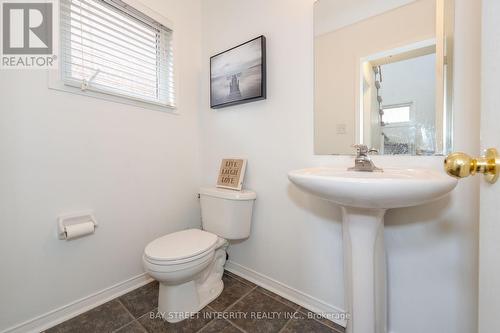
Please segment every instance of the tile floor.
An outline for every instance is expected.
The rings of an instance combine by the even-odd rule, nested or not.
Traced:
[[[150,333],[167,332],[192,333],[196,332],[205,333],[223,332],[228,333],[251,333],[255,332],[270,333],[274,332],[287,333],[321,332],[344,333],[344,328],[324,318],[311,318],[309,311],[292,302],[227,271],[223,278],[225,287],[221,295],[192,318],[173,324],[163,321],[157,314],[158,282],[153,282],[148,284],[45,331],[47,333],[66,333],[70,332],[87,333],[103,333],[107,332],[128,333]]]

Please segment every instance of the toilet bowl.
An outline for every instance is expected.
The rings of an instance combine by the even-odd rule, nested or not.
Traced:
[[[226,250],[227,242],[215,234],[197,229],[189,229],[169,234],[157,239],[146,246],[143,257],[143,265],[149,275],[160,282],[158,311],[164,319],[170,322],[176,322],[188,318],[219,296],[223,288],[222,280],[223,268],[226,258]]]
[[[226,258],[226,250],[229,244],[227,239],[241,239],[249,237],[253,203],[256,197],[255,191],[234,191],[215,188],[201,188],[200,197],[203,230],[197,229],[188,229],[165,235],[150,242],[145,248],[143,256],[143,265],[146,272],[160,283],[159,289],[158,312],[161,317],[169,322],[177,322],[188,318],[200,310],[219,296],[223,289],[222,277]]]

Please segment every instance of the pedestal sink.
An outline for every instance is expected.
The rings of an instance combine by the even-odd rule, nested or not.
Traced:
[[[448,194],[457,185],[457,180],[446,175],[432,170],[416,169],[386,169],[382,172],[369,172],[347,171],[347,168],[329,168],[322,167],[291,171],[288,175],[290,181],[306,192],[342,206],[346,309],[351,316],[347,323],[347,333],[387,333],[386,306],[385,248],[383,238],[383,219],[386,209],[414,206],[434,201]]]

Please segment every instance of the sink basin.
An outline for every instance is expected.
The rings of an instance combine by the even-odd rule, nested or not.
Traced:
[[[447,194],[456,186],[457,180],[446,175],[432,170],[422,169],[386,169],[382,172],[367,172],[349,171],[344,168],[329,168],[321,167],[291,171],[288,175],[290,180],[304,191],[346,207],[371,208],[387,209],[414,206],[433,201]]]
[[[348,317],[346,328],[346,333],[387,333],[386,270],[383,224],[386,209],[414,206],[434,201],[446,195],[456,186],[457,180],[439,172],[423,169],[386,169],[382,172],[369,172],[349,171],[345,168],[332,168],[320,167],[291,171],[288,175],[290,181],[306,192],[342,206],[342,223],[344,258],[345,304]]]

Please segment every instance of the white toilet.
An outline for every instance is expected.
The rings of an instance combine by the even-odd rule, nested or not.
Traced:
[[[202,223],[203,230],[195,229],[190,229],[172,233],[156,239],[146,246],[143,257],[143,264],[146,272],[160,283],[158,307],[158,311],[164,319],[170,322],[177,322],[187,318],[200,310],[213,300],[219,296],[223,289],[222,277],[226,258],[226,249],[228,245],[228,241],[249,238],[253,205],[256,198],[256,193],[248,190],[236,191],[217,188],[201,188],[199,192],[200,196]]]

